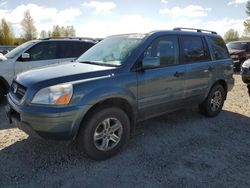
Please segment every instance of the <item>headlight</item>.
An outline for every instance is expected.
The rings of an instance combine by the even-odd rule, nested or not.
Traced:
[[[57,85],[42,89],[39,91],[37,93],[33,99],[31,103],[34,104],[38,104],[57,105],[65,105],[69,104],[73,94],[73,88],[72,84],[60,84],[62,85]]]

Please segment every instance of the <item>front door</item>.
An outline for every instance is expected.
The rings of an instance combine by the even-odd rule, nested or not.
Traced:
[[[57,53],[57,42],[53,42],[49,41],[51,42],[42,42],[35,45],[25,52],[26,54],[27,52],[30,56],[30,59],[26,61],[22,61],[22,60],[21,56],[20,59],[19,57],[15,65],[15,74],[36,68],[45,66],[53,64],[59,63],[59,59]]]
[[[162,37],[155,40],[152,43],[147,49],[144,54],[143,62],[148,59],[154,59],[157,66],[151,69],[147,69],[137,74],[138,80],[138,103],[139,119],[146,119],[165,112],[173,110],[179,108],[182,104],[182,100],[184,95],[185,65],[180,64],[179,55],[179,51],[178,36],[165,36],[167,37]]]

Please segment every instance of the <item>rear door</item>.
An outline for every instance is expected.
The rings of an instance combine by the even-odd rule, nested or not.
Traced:
[[[184,95],[184,85],[185,65],[180,64],[179,53],[179,45],[177,36],[165,36],[167,37],[162,37],[155,40],[152,43],[147,49],[143,55],[144,60],[149,59],[154,59],[157,66],[154,68],[146,70],[137,74],[138,80],[138,101],[139,119],[146,119],[159,114],[179,108],[182,104],[182,100]]]
[[[213,79],[214,75],[215,68],[212,62],[212,60],[207,43],[205,37],[201,36],[194,36],[188,35],[181,37],[181,46],[183,57],[183,62],[187,65],[186,69],[185,90],[185,98],[186,98],[185,102],[192,103],[199,103],[203,100],[208,88],[209,88],[209,83],[211,83],[211,79]]]
[[[59,44],[59,55],[58,53],[60,60],[58,61],[62,62],[65,62],[74,60],[80,56],[90,48],[95,45],[94,44],[94,43],[82,41],[75,41],[71,40],[73,41],[61,41],[57,44]]]

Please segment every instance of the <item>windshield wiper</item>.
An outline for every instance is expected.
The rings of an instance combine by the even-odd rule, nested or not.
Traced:
[[[118,67],[118,65],[109,64],[96,62],[94,61],[79,61],[79,63],[82,63],[96,65],[104,66],[113,67]]]

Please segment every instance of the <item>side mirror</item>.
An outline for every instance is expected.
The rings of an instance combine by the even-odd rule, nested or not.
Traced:
[[[30,54],[28,53],[23,53],[21,57],[22,61],[26,61],[30,60]]]
[[[0,61],[4,61],[8,59],[1,53],[0,54]]]
[[[149,69],[151,69],[156,68],[160,66],[160,61],[159,57],[147,57],[143,59],[142,63],[142,67],[144,70]]]

